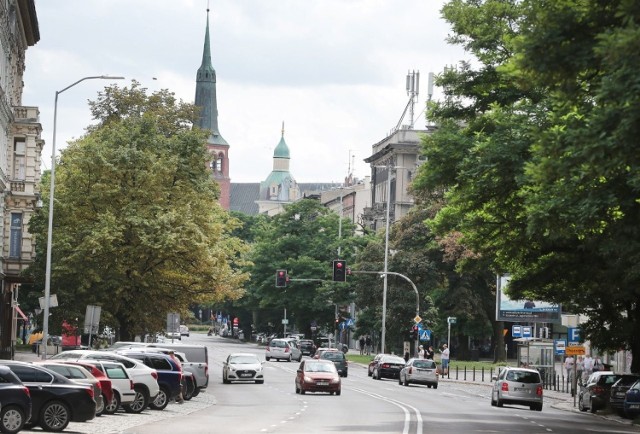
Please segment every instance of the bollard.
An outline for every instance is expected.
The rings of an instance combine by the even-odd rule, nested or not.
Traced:
[[[473,381],[475,382],[476,378],[476,369],[474,365],[473,369],[472,374]]]
[[[480,381],[484,382],[484,366],[482,366],[481,374],[482,376],[482,380]]]
[[[467,379],[467,369],[465,364],[464,369],[464,381],[468,380]]]
[[[460,367],[456,366],[456,380],[460,379],[459,378],[459,368]]]

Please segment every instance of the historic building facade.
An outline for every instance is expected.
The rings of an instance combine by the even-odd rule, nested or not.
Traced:
[[[0,358],[12,358],[16,332],[16,319],[26,320],[18,305],[19,285],[24,281],[21,272],[35,259],[35,243],[27,228],[31,217],[39,204],[40,161],[43,143],[38,107],[22,106],[23,76],[25,69],[25,53],[28,47],[36,44],[40,38],[34,0],[10,0],[0,2],[0,187],[3,199],[0,203],[0,223],[2,234],[0,249],[2,302],[0,309]]]

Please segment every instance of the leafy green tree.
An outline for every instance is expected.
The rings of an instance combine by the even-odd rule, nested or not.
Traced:
[[[163,330],[168,311],[186,314],[189,304],[240,297],[247,275],[240,271],[246,246],[230,233],[238,224],[217,203],[218,188],[207,172],[206,133],[189,126],[196,112],[193,106],[179,102],[166,90],[148,94],[134,81],[130,88],[106,87],[90,105],[97,124],[88,128],[87,134],[72,143],[63,151],[56,169],[56,179],[51,292],[57,294],[63,311],[83,312],[86,304],[97,304],[117,322],[121,338],[127,340],[140,333]],[[44,221],[48,218],[45,206],[30,229],[36,236],[39,256],[31,272],[41,281],[44,266],[42,253],[46,247],[46,233]],[[44,199],[48,199],[48,186],[43,184]]]
[[[639,10],[636,2],[556,1],[449,1],[442,12],[455,31],[450,41],[461,44],[477,58],[478,65],[465,64],[445,72],[437,81],[446,88],[446,100],[432,105],[429,116],[441,129],[425,140],[424,153],[428,157],[414,185],[424,200],[442,200],[445,205],[429,224],[440,234],[461,232],[460,243],[488,262],[494,272],[511,272],[510,294],[515,298],[533,297],[562,304],[567,310],[588,315],[589,320],[583,326],[593,345],[605,351],[628,347],[637,356],[640,352],[640,311],[638,307],[638,235],[638,153],[634,151],[638,129],[638,70]],[[640,358],[635,356],[631,371],[640,372]]]
[[[311,321],[315,321],[320,328],[333,331],[334,325],[334,304],[342,305],[352,301],[349,283],[336,283],[332,281],[332,261],[338,258],[338,248],[340,246],[341,256],[348,264],[353,263],[355,249],[362,243],[362,238],[354,236],[355,226],[347,219],[342,220],[342,238],[338,238],[339,227],[340,223],[338,214],[323,206],[316,200],[304,199],[287,206],[283,212],[253,227],[254,242],[249,257],[252,263],[248,297],[257,302],[264,322],[270,323],[276,332],[280,329],[285,307],[291,325],[309,334]],[[275,274],[277,269],[286,269],[291,280],[285,288],[275,288]]]

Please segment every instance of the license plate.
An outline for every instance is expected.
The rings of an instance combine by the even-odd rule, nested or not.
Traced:
[[[625,397],[625,393],[623,392],[621,393],[617,393],[616,395],[617,397],[621,397],[621,398]]]
[[[244,373],[239,376],[243,377],[249,377],[253,376],[249,373]]]
[[[320,381],[316,384],[319,386],[328,386],[329,383],[325,381]]]
[[[638,409],[640,408],[640,404],[633,404],[628,406],[630,407],[628,408],[633,409]]]
[[[514,391],[522,392],[526,392],[528,393],[530,392],[528,388],[514,388]]]

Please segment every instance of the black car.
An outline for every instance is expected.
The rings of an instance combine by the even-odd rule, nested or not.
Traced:
[[[373,379],[379,380],[383,378],[393,378],[398,379],[401,371],[404,367],[406,363],[404,359],[398,356],[392,355],[384,355],[379,358],[373,367],[372,371],[372,375]]]
[[[0,430],[4,433],[16,433],[21,430],[27,421],[31,418],[32,408],[32,401],[30,395],[30,391],[8,367],[0,365],[0,402],[2,405],[0,412]]]
[[[313,340],[303,339],[299,341],[299,347],[303,355],[313,356],[316,350],[316,346]]]
[[[84,422],[95,418],[96,412],[96,404],[93,389],[89,386],[82,385],[74,382],[57,373],[45,368],[22,362],[4,360],[0,364],[9,367],[29,390],[32,401],[32,418],[28,421],[27,426],[39,425],[46,431],[62,431],[71,422]]]
[[[332,361],[335,365],[340,377],[348,377],[348,365],[347,360],[344,353],[340,351],[326,351],[318,358]]]
[[[155,410],[163,410],[168,404],[172,400],[179,398],[182,388],[182,369],[172,357],[163,353],[157,352],[138,352],[134,350],[123,350],[118,353],[130,358],[139,360],[147,366],[156,370],[158,377],[157,379],[160,391],[153,401],[148,405]]]
[[[626,393],[636,381],[640,380],[640,375],[634,374],[623,374],[620,379],[611,386],[610,397],[610,407],[620,415],[624,417],[624,404]]]

